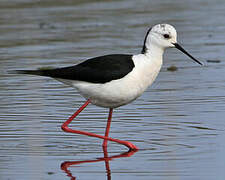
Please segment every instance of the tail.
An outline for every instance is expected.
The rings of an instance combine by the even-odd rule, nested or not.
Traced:
[[[46,74],[44,70],[15,70],[13,71],[9,71],[9,73],[16,74],[28,74],[33,75],[46,76]]]
[[[27,74],[32,75],[47,76],[51,76],[51,71],[55,68],[48,66],[50,67],[42,67],[36,70],[17,70],[7,71],[11,74]]]

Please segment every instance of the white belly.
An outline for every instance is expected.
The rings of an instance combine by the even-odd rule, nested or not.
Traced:
[[[94,104],[98,106],[110,108],[115,108],[129,103],[134,100],[138,97],[143,93],[145,89],[143,89],[135,84],[130,82],[124,79],[122,80],[114,80],[110,82],[103,84],[98,84],[82,82],[74,82],[74,86],[86,99],[90,99],[92,104]]]

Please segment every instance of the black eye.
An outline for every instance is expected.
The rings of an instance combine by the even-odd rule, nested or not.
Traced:
[[[163,34],[164,38],[169,39],[170,38],[169,34],[164,34],[164,36]]]

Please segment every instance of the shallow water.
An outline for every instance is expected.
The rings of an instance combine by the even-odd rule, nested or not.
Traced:
[[[71,0],[66,1],[2,0],[0,4],[0,148],[0,180],[53,179],[82,179],[86,180],[101,179],[130,179],[146,180],[150,179],[163,180],[198,180],[225,179],[225,154],[225,109],[224,46],[225,26],[224,21],[225,13],[225,2],[221,0],[199,0],[181,1],[177,0],[161,1],[136,0],[110,1],[85,0],[75,2]],[[103,152],[101,146],[102,141],[79,135],[68,134],[61,131],[60,125],[85,101],[75,90],[49,78],[8,74],[7,71],[18,69],[32,69],[51,66],[56,67],[68,66],[80,62],[84,59],[105,54],[118,53],[139,53],[142,45],[144,36],[148,28],[154,24],[164,22],[175,25],[179,35],[179,40],[188,51],[203,62],[205,66],[200,66],[175,49],[170,49],[165,53],[164,66],[154,84],[138,99],[133,103],[115,110],[110,135],[112,137],[130,141],[141,149],[137,152],[127,152],[126,147],[113,143],[109,143],[108,154]],[[108,110],[91,105],[72,123],[75,128],[103,134],[106,123]],[[176,65],[179,70],[174,72],[167,71],[167,66]],[[215,63],[207,63],[207,60],[220,60]]]

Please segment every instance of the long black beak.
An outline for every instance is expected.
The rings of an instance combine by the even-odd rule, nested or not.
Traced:
[[[178,49],[188,56],[193,60],[198,63],[198,64],[203,65],[201,62],[196,59],[185,50],[177,43],[173,43],[177,49]]]

